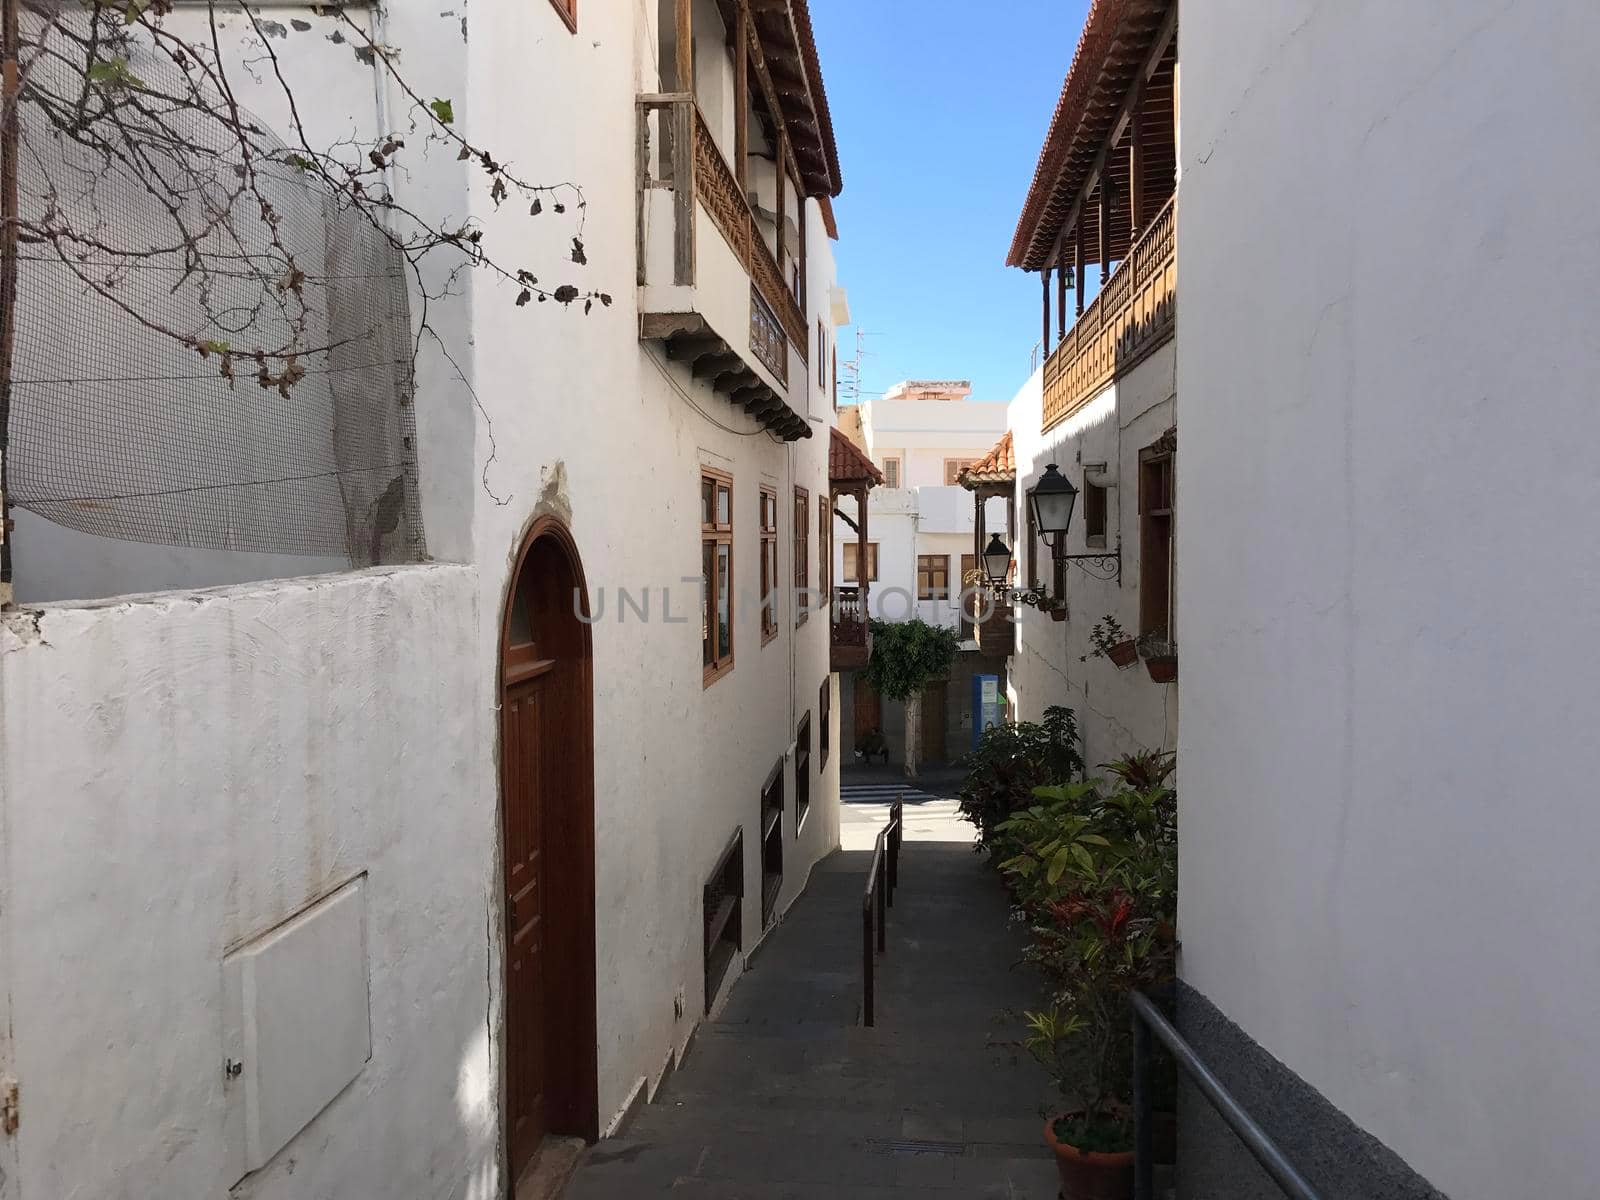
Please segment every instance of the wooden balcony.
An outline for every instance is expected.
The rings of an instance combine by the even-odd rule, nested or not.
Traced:
[[[692,94],[642,95],[638,102],[637,169],[637,249],[642,339],[666,342],[668,357],[688,363],[692,372],[787,441],[813,435],[803,415],[809,341],[806,317],[758,226],[757,219]],[[799,401],[789,402],[791,378]]]
[[[1043,428],[1047,430],[1059,423],[1173,337],[1176,319],[1175,195],[1151,222],[1095,298],[1045,362],[1043,382]]]
[[[861,586],[841,586],[835,588],[832,609],[831,651],[831,671],[859,670],[867,665],[871,649],[871,633],[867,618],[867,595]]]

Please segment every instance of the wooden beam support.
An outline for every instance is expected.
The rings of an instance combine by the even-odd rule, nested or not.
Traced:
[[[692,376],[697,380],[709,378],[718,379],[727,372],[744,368],[743,360],[739,355],[726,347],[719,350],[714,350],[703,353],[694,360],[692,366]]]
[[[735,69],[735,175],[742,195],[748,195],[749,115],[750,111],[749,83],[750,17],[746,0],[738,0],[734,49]]]
[[[673,139],[672,143],[674,210],[674,284],[680,286],[693,285],[696,281],[695,196],[696,185],[694,164],[695,106],[691,96],[673,106]],[[679,0],[679,11],[686,21],[687,0]]]
[[[1067,311],[1068,271],[1065,264],[1059,264],[1057,268],[1057,344],[1065,340],[1068,327]]]
[[[1160,66],[1177,32],[1178,6],[1174,4],[1168,11],[1157,33],[1153,48],[1125,95],[1109,134],[1092,162],[1084,183],[1069,212],[1064,227],[1069,228],[1077,223],[1102,174],[1111,149],[1121,138],[1133,107],[1149,79]]]
[[[1042,359],[1048,358],[1051,351],[1051,269],[1047,267],[1041,271],[1042,293],[1042,333],[1041,337]]]
[[[1136,243],[1142,228],[1142,219],[1145,207],[1143,177],[1144,161],[1143,121],[1141,111],[1144,93],[1141,88],[1134,110],[1129,138],[1128,155],[1129,186],[1128,193],[1128,209],[1130,221],[1129,245]]]
[[[1075,300],[1076,316],[1081,318],[1085,309],[1086,273],[1085,232],[1081,213],[1074,226],[1074,264],[1076,293]]]
[[[775,165],[776,193],[776,259],[781,276],[783,269],[783,260],[786,238],[786,190],[788,151],[787,131],[780,131]]]
[[[1110,276],[1110,210],[1108,180],[1102,176],[1099,191],[1098,218],[1098,247],[1100,283],[1103,288]]]
[[[794,289],[802,314],[807,313],[807,240],[806,197],[802,176],[791,155],[791,162],[794,168],[794,178],[797,216],[798,242],[798,287]],[[819,356],[824,352],[820,344],[816,350]]]
[[[696,90],[693,72],[693,29],[691,0],[676,0],[675,11],[676,63],[676,91],[692,93]]]

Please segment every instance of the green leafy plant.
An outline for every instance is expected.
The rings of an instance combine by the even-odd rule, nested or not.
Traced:
[[[1144,754],[1108,764],[1112,783],[1099,780],[1037,788],[1034,804],[1000,824],[996,833],[1015,842],[1018,851],[1002,863],[1033,937],[1025,956],[1043,971],[1053,987],[1047,1008],[1027,1014],[1026,1048],[1049,1070],[1063,1097],[1066,1115],[1056,1124],[1056,1137],[1083,1150],[1118,1150],[1132,1146],[1127,1104],[1131,1098],[1131,1026],[1126,997],[1130,991],[1155,989],[1172,979],[1176,948],[1175,921],[1177,890],[1176,793],[1165,784],[1172,770],[1170,756]]]
[[[1108,613],[1097,622],[1090,633],[1090,641],[1093,648],[1091,657],[1109,657],[1112,648],[1128,640],[1128,634],[1113,615]]]
[[[905,740],[905,772],[909,778],[916,778],[920,740],[922,691],[929,681],[947,675],[961,641],[957,630],[915,620],[892,623],[872,620],[872,652],[865,672],[868,683],[881,695],[904,702]]]
[[[920,693],[929,681],[947,674],[961,643],[956,630],[915,619],[903,622],[871,621],[872,651],[866,670],[868,684],[882,696],[902,702]]]
[[[984,731],[975,750],[962,761],[968,773],[959,795],[960,813],[978,829],[978,847],[995,851],[995,828],[1033,800],[1034,788],[1080,774],[1084,765],[1079,748],[1080,739],[1074,714],[1070,709],[1053,705],[1045,711],[1043,722],[1002,723]]]

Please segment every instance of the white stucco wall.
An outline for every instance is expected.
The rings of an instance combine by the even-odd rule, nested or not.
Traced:
[[[1593,1195],[1600,1165],[1592,1118],[1600,1108],[1600,964],[1591,917],[1600,907],[1594,684],[1600,640],[1596,378],[1594,283],[1600,276],[1600,161],[1595,146],[1600,9],[1588,2],[1415,4],[1222,1],[1182,25],[1184,174],[1177,243],[1183,294],[1177,365],[1184,417],[1177,478],[1184,676],[1181,930],[1184,976],[1260,1043],[1455,1200]]]
[[[512,239],[549,279],[570,278],[610,291],[615,304],[592,312],[514,307],[514,293],[480,274],[471,280],[480,398],[492,421],[497,454],[488,479],[505,504],[479,497],[474,550],[485,576],[478,659],[488,671],[498,643],[499,597],[509,559],[533,515],[551,511],[573,530],[594,599],[606,591],[606,616],[593,629],[596,690],[596,799],[600,1101],[602,1127],[687,1039],[703,1010],[701,886],[737,826],[745,826],[747,952],[760,927],[758,808],[760,788],[775,761],[790,750],[800,716],[817,708],[819,687],[828,673],[828,621],[818,612],[798,628],[786,597],[778,637],[763,647],[754,599],[735,603],[735,667],[712,687],[702,687],[700,622],[664,623],[661,590],[671,589],[677,619],[696,612],[700,565],[698,468],[713,465],[734,475],[735,579],[751,599],[759,590],[758,488],[765,482],[779,492],[779,575],[792,575],[792,488],[808,488],[811,581],[817,580],[817,499],[825,493],[829,406],[810,402],[813,437],[789,446],[777,444],[748,417],[637,337],[640,294],[634,286],[635,95],[658,90],[656,15],[637,6],[585,5],[574,37],[547,3],[494,11],[491,35],[469,41],[473,136],[514,162],[536,164],[541,178],[581,180],[585,185],[587,268],[572,270],[563,240],[509,207],[497,213],[478,195],[487,235]],[[788,813],[783,906],[793,901],[815,860],[837,844],[837,754],[823,771],[813,732],[812,813],[798,834]],[[808,205],[808,330],[813,330],[834,281],[831,250],[814,203]],[[705,304],[741,314],[725,337],[747,338],[749,281],[741,274],[700,280]],[[652,620],[618,620],[616,589],[653,593]],[[794,407],[807,410],[808,367],[791,358]],[[715,228],[702,216],[698,235],[704,255],[726,251]],[[479,462],[489,455],[488,427],[480,425]],[[673,998],[682,991],[687,1014],[675,1020]],[[701,56],[722,44],[698,39]],[[573,118],[529,120],[529,112]]]
[[[1030,581],[1026,496],[1052,462],[1081,490],[1085,463],[1105,463],[1108,470],[1093,477],[1109,487],[1105,552],[1122,545],[1121,582],[1101,580],[1069,562],[1066,571],[1067,622],[1058,622],[1034,607],[1017,607],[1018,639],[1007,682],[1015,718],[1037,722],[1047,707],[1061,704],[1075,711],[1083,739],[1084,758],[1091,771],[1107,761],[1138,750],[1176,748],[1178,735],[1178,684],[1154,684],[1141,662],[1121,671],[1107,659],[1092,656],[1091,630],[1109,613],[1132,638],[1139,633],[1140,528],[1138,486],[1139,450],[1157,441],[1176,421],[1175,346],[1170,342],[1046,434],[1042,432],[1042,373],[1037,370],[1009,406],[1017,469],[1018,576],[1021,587]],[[1065,552],[1072,555],[1099,551],[1085,540],[1083,499],[1080,493]],[[1047,593],[1053,590],[1054,569],[1050,550],[1040,538],[1031,575]],[[1173,623],[1180,643],[1184,621],[1180,604],[1174,604]]]
[[[536,182],[581,182],[587,267],[569,261],[577,214],[493,206],[483,174],[433,157],[400,180],[456,217],[474,213],[499,256],[556,282],[610,292],[611,307],[515,306],[515,292],[473,272],[431,314],[455,365],[424,344],[418,391],[419,446],[430,549],[476,567],[325,576],[314,581],[49,610],[36,640],[24,615],[4,668],[0,824],[13,874],[0,873],[0,977],[14,987],[16,1042],[0,1041],[0,1074],[13,1059],[36,1099],[20,1199],[215,1194],[222,1048],[210,1002],[223,950],[360,869],[371,871],[374,1057],[365,1074],[239,1194],[489,1197],[501,1187],[501,944],[497,689],[499,626],[512,557],[533,518],[553,514],[572,528],[600,622],[594,627],[600,1128],[685,1045],[703,1010],[701,886],[736,827],[745,827],[747,953],[760,935],[758,792],[774,762],[785,758],[792,805],[795,727],[807,711],[813,718],[811,809],[803,826],[786,816],[784,908],[798,896],[815,861],[838,844],[838,705],[824,763],[815,710],[829,668],[827,612],[799,624],[786,597],[777,639],[760,644],[758,486],[778,489],[780,578],[793,572],[792,489],[809,490],[810,583],[817,583],[817,500],[825,494],[830,405],[792,352],[793,403],[810,416],[814,437],[785,446],[638,337],[634,157],[635,95],[656,90],[657,31],[642,7],[585,5],[577,36],[543,3],[463,18],[458,11],[392,12],[384,36],[424,94],[452,98],[459,129]],[[703,688],[698,619],[700,466],[727,469],[735,479],[735,670]],[[65,943],[92,954],[103,939],[109,951],[57,1030],[41,1030],[43,979]],[[356,59],[309,9],[293,13],[314,25],[277,47],[305,89]],[[835,266],[816,204],[807,204],[809,330],[829,308]],[[739,313],[731,338],[746,334],[749,280],[706,278],[706,304]],[[619,616],[619,589],[650,594],[650,617]],[[85,828],[50,835],[60,789]],[[48,739],[15,696],[50,696]],[[139,836],[140,856],[117,859],[106,887],[106,848]],[[129,1106],[127,1095],[148,1090],[155,1060],[155,1105]],[[17,856],[36,843],[50,852],[18,869]],[[403,1035],[409,1062],[393,1064],[392,1040]],[[38,891],[25,905],[3,902],[24,886]],[[120,970],[131,1006],[104,978]]]
[[[347,570],[348,558],[221,551],[117,541],[70,530],[28,512],[18,511],[14,545],[17,598],[22,603],[93,599],[135,592],[229,584]],[[430,558],[464,561],[470,553],[474,411],[466,383],[474,367],[467,336],[471,302],[460,296],[428,306],[430,324],[458,362],[452,367],[433,338],[421,338],[416,363],[416,417],[423,526]],[[380,128],[402,131],[410,124],[410,99],[361,55],[359,38],[339,18],[308,6],[281,5],[260,16],[311,145],[330,148],[344,139],[375,139]],[[351,19],[379,41],[414,50],[403,59],[407,81],[423,95],[451,97],[462,120],[466,40],[458,13],[401,5],[383,11],[351,9]],[[219,4],[217,37],[240,106],[280,133],[292,128],[287,95],[263,68],[264,50],[247,16]],[[448,228],[466,209],[467,169],[452,153],[418,148],[392,176],[398,199],[408,208]],[[178,10],[167,19],[170,30],[204,47],[212,41],[204,6]],[[440,292],[455,261],[436,253],[421,264],[430,291]],[[79,303],[106,323],[106,337],[127,338],[123,317]],[[253,403],[259,391],[248,381],[239,384],[240,399]],[[423,305],[410,277],[412,318],[419,320]]]
[[[358,1076],[277,1159],[233,1194],[261,1198],[349,1195],[492,1197],[497,1177],[495,1080],[488,1064],[486,925],[495,882],[493,768],[480,750],[486,716],[473,650],[476,580],[470,567],[413,567],[12,614],[0,618],[0,955],[10,1012],[11,1058],[26,1104],[8,1173],[12,1200],[222,1196],[226,1191],[222,957],[359,873],[366,872],[372,1057]]]

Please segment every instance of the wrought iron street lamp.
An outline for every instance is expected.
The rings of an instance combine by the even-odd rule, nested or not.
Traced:
[[[1027,496],[1036,530],[1051,550],[1057,573],[1059,587],[1063,565],[1072,561],[1088,574],[1103,581],[1120,583],[1121,560],[1120,541],[1114,551],[1070,555],[1065,553],[1066,539],[1079,491],[1053,462]]]
[[[1052,551],[1063,550],[1079,490],[1059,470],[1057,465],[1052,463],[1029,494],[1028,501],[1033,513],[1035,527]]]
[[[996,532],[983,552],[982,562],[987,581],[996,589],[1003,587],[1009,581],[1012,552]]]

